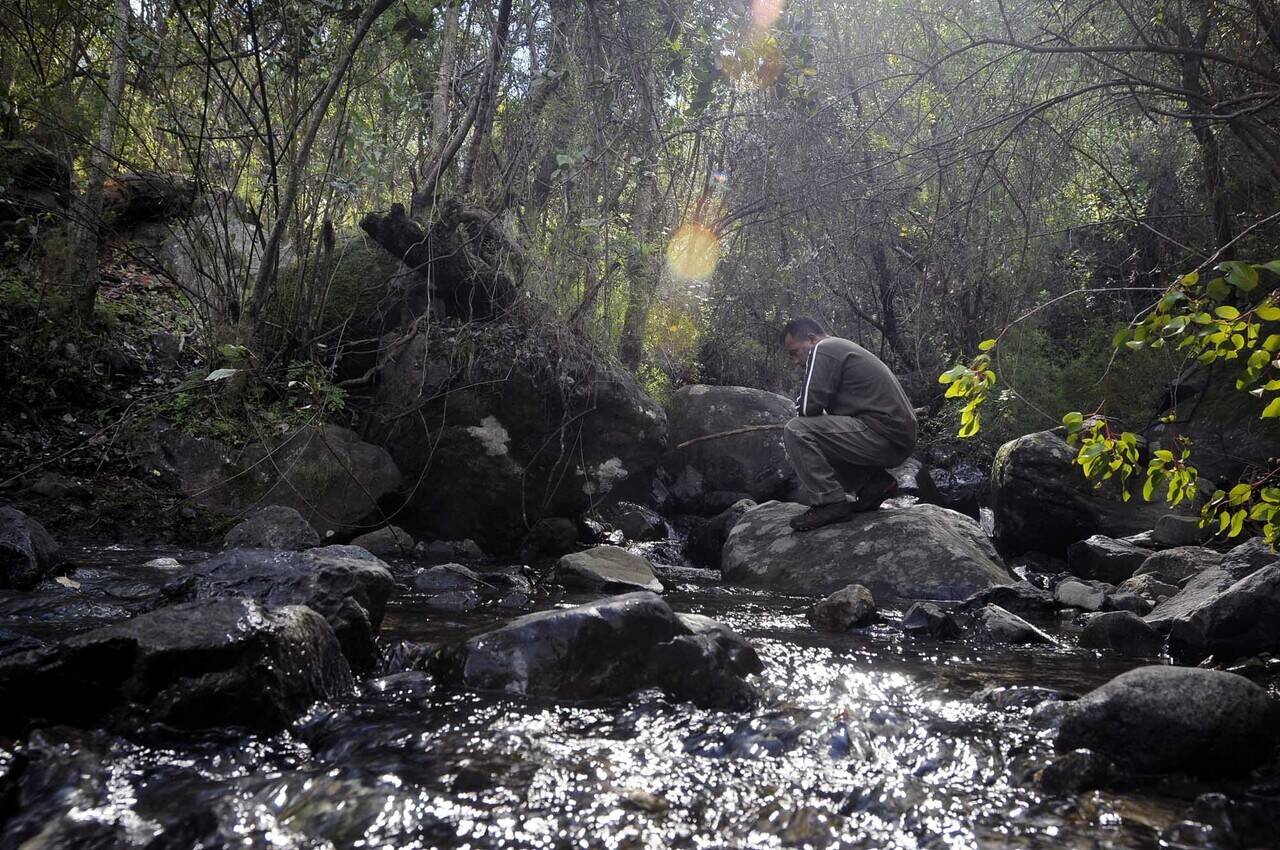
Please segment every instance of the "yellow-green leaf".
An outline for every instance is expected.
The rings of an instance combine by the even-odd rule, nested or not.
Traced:
[[[1263,411],[1260,418],[1280,418],[1280,395],[1270,401]]]
[[[994,339],[986,339],[979,343],[978,347],[979,351],[988,351],[995,347],[998,342]]]

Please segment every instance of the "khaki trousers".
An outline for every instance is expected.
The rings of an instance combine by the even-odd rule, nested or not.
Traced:
[[[870,485],[887,483],[892,477],[885,470],[900,464],[910,456],[910,449],[900,447],[871,429],[866,423],[855,417],[826,415],[793,418],[786,425],[784,431],[785,448],[799,480],[808,492],[812,506],[843,501],[848,493],[857,494],[859,490]]]

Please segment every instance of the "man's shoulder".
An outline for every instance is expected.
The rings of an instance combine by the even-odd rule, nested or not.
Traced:
[[[863,347],[850,340],[838,337],[827,336],[819,344],[819,350],[828,355],[840,357],[853,353],[868,353]]]

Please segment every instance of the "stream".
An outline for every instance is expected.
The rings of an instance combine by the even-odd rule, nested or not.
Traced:
[[[284,733],[265,738],[229,730],[197,734],[148,727],[128,736],[58,727],[37,731],[23,743],[0,738],[0,848],[773,848],[1222,848],[1271,846],[1275,831],[1257,812],[1274,812],[1274,802],[1251,798],[1246,785],[1173,778],[1124,791],[1047,796],[1029,778],[1054,755],[1041,688],[1082,693],[1143,662],[1074,648],[984,647],[907,638],[890,623],[845,634],[817,634],[804,619],[810,599],[719,585],[709,571],[666,568],[661,573],[672,608],[718,618],[752,641],[765,663],[760,706],[746,714],[701,710],[646,691],[617,702],[574,705],[445,690],[420,671],[392,669],[364,681],[351,699],[316,706]],[[77,586],[64,593],[0,594],[0,636],[49,638],[130,616],[172,572],[142,564],[162,556],[189,563],[204,553],[111,546],[70,549]],[[430,643],[475,633],[513,616],[491,608],[465,614],[442,613],[412,589],[412,563],[391,561],[402,590],[388,610],[380,641],[389,649],[405,641]],[[535,596],[536,608],[570,604],[590,597]],[[1056,630],[1070,647],[1070,628]]]

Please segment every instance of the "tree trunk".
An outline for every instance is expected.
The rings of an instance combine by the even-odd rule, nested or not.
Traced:
[[[496,103],[501,75],[500,69],[509,31],[512,0],[500,0],[499,9],[488,67],[489,71],[477,96],[480,100],[474,132],[459,186],[458,197],[465,197],[471,189],[473,183],[478,181],[481,194],[485,192],[492,181],[493,168],[490,159],[492,152],[490,137],[496,110]]]
[[[450,0],[445,11],[445,21],[440,50],[440,59],[435,91],[432,106],[430,146],[432,160],[436,159],[444,148],[449,136],[448,127],[450,92],[454,74],[461,5],[460,0]]]
[[[653,100],[659,96],[652,68],[647,66],[637,77],[637,97],[640,115],[639,151],[643,160],[638,166],[632,227],[633,244],[626,263],[629,285],[627,305],[619,343],[619,359],[634,372],[638,370],[642,359],[645,329],[652,300],[656,293],[658,280],[658,266],[654,254],[648,252],[654,234],[657,212],[657,163],[653,156],[654,124]]]
[[[100,279],[97,265],[105,181],[109,178],[113,169],[115,138],[120,116],[120,104],[123,97],[127,67],[126,56],[131,9],[129,0],[117,0],[115,12],[116,19],[110,58],[110,69],[105,100],[100,119],[97,143],[91,157],[85,192],[77,204],[71,225],[70,242],[73,247],[71,259],[67,266],[68,286],[77,290],[75,305],[77,315],[82,324],[92,320]]]

